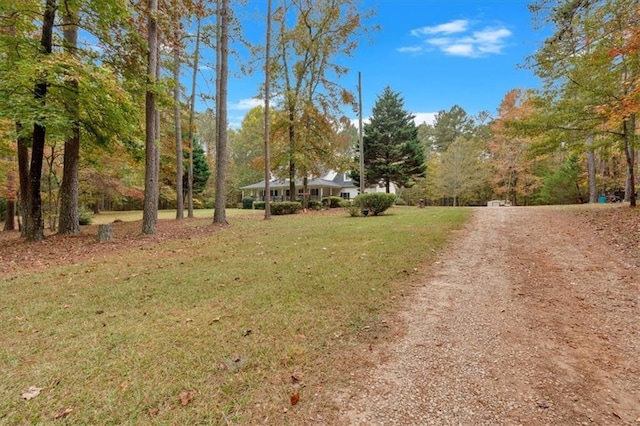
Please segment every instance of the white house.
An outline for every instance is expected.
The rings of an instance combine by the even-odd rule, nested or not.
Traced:
[[[342,173],[332,171],[322,176],[308,180],[307,186],[309,190],[308,200],[321,200],[326,197],[335,196],[349,200],[355,198],[360,192],[359,187],[356,187],[348,172]],[[289,179],[280,180],[274,179],[270,181],[270,197],[272,201],[286,201],[290,199],[290,183]],[[257,201],[263,201],[265,193],[265,180],[260,182],[242,187],[242,194],[243,198],[250,197]],[[296,198],[302,198],[303,194],[303,184],[302,179],[297,179],[295,183],[296,190],[298,194]],[[364,192],[385,192],[384,186],[377,185],[375,186],[366,188]],[[390,190],[392,193],[396,193],[396,187],[392,184]]]

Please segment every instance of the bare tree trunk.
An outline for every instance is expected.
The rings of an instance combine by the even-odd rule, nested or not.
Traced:
[[[9,194],[10,198],[7,199],[6,209],[6,213],[3,230],[6,231],[11,231],[15,230],[15,196],[16,192],[15,179],[15,174],[14,170],[9,170],[6,175],[7,181],[7,193]],[[12,162],[14,158],[9,158],[9,161]]]
[[[28,140],[22,133],[24,129],[21,123],[17,121],[16,125],[17,139],[18,164],[19,186],[19,208],[23,226],[20,226],[21,236],[26,236],[26,226],[24,226],[27,220],[29,192],[29,157]]]
[[[222,8],[218,11],[220,19],[220,77],[220,85],[217,93],[219,100],[219,107],[217,119],[217,132],[218,136],[216,146],[216,188],[214,208],[214,216],[213,223],[218,224],[227,224],[226,215],[226,180],[227,158],[227,91],[228,69],[228,39],[229,17],[230,12],[228,4],[228,0],[221,0]]]
[[[268,221],[271,217],[270,200],[270,116],[270,84],[271,72],[270,68],[271,26],[271,20],[272,0],[268,0],[267,5],[267,24],[266,37],[265,60],[265,91],[264,122],[264,139],[265,161],[265,214],[264,219]]]
[[[32,145],[31,160],[29,170],[29,191],[27,205],[28,209],[25,226],[26,228],[26,238],[31,241],[40,241],[44,239],[42,214],[41,183],[42,168],[44,155],[44,150],[46,138],[46,127],[37,121],[34,125]],[[53,29],[55,18],[56,0],[46,0],[44,17],[42,25],[41,46],[43,54],[48,55],[52,54]],[[48,88],[48,84],[46,78],[40,77],[40,81],[37,82],[34,89],[35,98],[44,106]]]
[[[635,114],[631,114],[623,123],[624,145],[627,163],[627,176],[625,190],[625,201],[629,202],[631,207],[636,207],[636,205],[634,167],[635,153],[635,125],[636,119]]]
[[[192,82],[190,106],[189,125],[189,156],[188,169],[187,192],[188,215],[189,219],[194,217],[193,206],[193,152],[195,141],[195,131],[194,126],[195,108],[196,86],[197,75],[199,59],[200,43],[201,18],[198,14],[197,21],[196,43],[195,47],[193,67]]]
[[[80,233],[78,205],[79,193],[79,181],[78,177],[79,169],[80,141],[80,128],[78,82],[74,77],[68,81],[68,87],[71,97],[67,106],[68,112],[72,119],[71,135],[66,139],[64,145],[63,176],[60,191],[60,200],[59,233],[73,235]],[[64,29],[64,40],[63,44],[66,51],[73,56],[77,56],[77,46],[78,30],[76,17],[67,4],[66,13],[63,17]]]
[[[183,189],[183,158],[182,135],[181,118],[180,89],[179,81],[181,60],[180,59],[180,38],[179,23],[175,23],[177,29],[175,29],[173,74],[174,80],[174,105],[176,160],[176,219],[184,219]]]
[[[295,154],[295,127],[294,129],[295,114],[293,106],[289,106],[289,176],[290,184],[289,182],[290,194],[290,201],[296,201],[296,187],[295,183],[296,173],[296,168],[294,156]]]
[[[156,179],[157,174],[155,169],[156,163],[156,98],[152,88],[146,90],[145,108],[146,128],[145,151],[145,185],[143,209],[143,223],[142,232],[145,234],[155,234],[156,230],[158,199],[158,183]],[[152,85],[156,83],[157,77],[156,73],[158,56],[157,35],[158,31],[157,24],[158,0],[149,0],[148,21],[148,53],[147,74],[148,84]]]
[[[598,195],[596,179],[596,167],[595,154],[593,150],[589,149],[587,152],[587,162],[588,174],[589,196],[589,203],[597,203]]]

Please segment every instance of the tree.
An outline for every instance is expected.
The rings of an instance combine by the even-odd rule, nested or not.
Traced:
[[[296,196],[295,181],[297,177],[307,178],[314,160],[318,155],[319,141],[333,141],[331,133],[326,135],[316,132],[322,130],[334,133],[340,116],[338,110],[340,105],[354,105],[354,96],[337,82],[349,71],[336,60],[342,56],[350,56],[355,52],[360,40],[370,29],[363,22],[374,14],[372,10],[359,11],[355,0],[289,0],[282,3],[276,12],[274,19],[279,23],[273,69],[274,91],[282,94],[281,109],[285,114],[278,114],[278,119],[274,120],[277,134],[286,141],[286,156],[276,154],[273,158],[285,158],[288,164],[286,176],[290,182],[290,196],[293,201]],[[320,148],[328,162],[333,154],[329,149]]]
[[[147,34],[148,48],[147,71],[147,86],[145,100],[145,183],[142,232],[146,234],[155,234],[156,230],[159,189],[157,179],[156,156],[157,143],[156,126],[156,95],[153,89],[158,77],[157,71],[158,57],[158,26],[157,22],[158,6],[158,0],[150,0],[147,15]]]
[[[227,224],[226,215],[226,189],[227,167],[227,96],[228,62],[229,50],[228,45],[229,17],[231,10],[228,4],[228,0],[219,0],[218,16],[219,36],[217,45],[219,50],[219,66],[217,90],[217,129],[216,154],[216,186],[213,223],[218,224]]]
[[[193,151],[191,155],[193,159],[193,176],[192,174],[193,184],[192,190],[195,195],[202,194],[205,189],[211,174],[205,153],[201,143],[196,140]]]
[[[435,177],[435,184],[441,197],[451,198],[454,206],[473,202],[477,203],[488,176],[488,170],[483,160],[485,152],[484,145],[479,139],[473,138],[468,139],[459,135],[456,140],[449,144],[446,150],[442,153]],[[462,198],[466,202],[461,202]]]
[[[531,151],[535,139],[518,133],[512,126],[518,120],[522,120],[534,114],[534,109],[529,97],[530,93],[515,89],[507,93],[502,101],[498,110],[498,117],[492,124],[493,135],[489,142],[488,146],[492,162],[492,184],[494,192],[497,196],[511,201],[513,205],[517,205],[519,197],[530,197],[539,187],[539,177],[535,175],[535,165],[536,157]]]
[[[66,137],[64,148],[64,157],[63,176],[60,191],[60,211],[58,233],[74,235],[80,232],[78,204],[79,184],[78,177],[80,150],[80,121],[79,98],[79,84],[77,78],[69,75],[67,81],[70,96],[67,102],[67,109],[71,124],[70,134]],[[65,26],[63,31],[64,35],[63,46],[70,56],[76,58],[77,54],[78,22],[77,12],[72,4],[65,0],[63,22]]]
[[[270,105],[271,53],[271,42],[272,32],[271,28],[272,22],[272,1],[268,0],[267,7],[266,29],[265,62],[264,109],[264,153],[265,163],[264,170],[265,192],[265,214],[264,219],[268,221],[271,217],[270,190],[269,184],[271,172],[270,163]]]
[[[469,116],[463,108],[457,105],[453,105],[449,111],[442,110],[437,114],[433,125],[426,125],[422,138],[426,140],[426,147],[431,150],[437,152],[444,152],[450,144],[460,137],[469,138],[474,135],[475,130],[475,126],[473,118]]]
[[[573,138],[582,141],[582,149],[587,142],[591,145],[594,136],[599,135],[612,144],[619,141],[627,162],[626,196],[631,206],[635,206],[634,173],[634,155],[636,142],[635,127],[636,116],[640,108],[637,95],[639,91],[640,69],[638,26],[639,1],[635,0],[565,1],[558,3],[547,0],[538,0],[529,5],[539,22],[552,25],[554,32],[532,58],[530,65],[545,83],[541,96],[546,100],[546,109],[549,116],[555,115],[547,126],[553,132],[561,131],[575,133]],[[617,140],[611,139],[612,134]]]
[[[372,111],[372,116],[370,122],[365,124],[363,142],[364,151],[365,179],[366,186],[379,184],[384,185],[388,193],[392,183],[400,187],[412,187],[416,178],[424,176],[426,168],[424,162],[424,152],[421,144],[418,139],[417,130],[413,120],[414,116],[404,109],[404,102],[399,93],[393,91],[387,86],[378,97]],[[351,175],[357,182],[361,178],[358,171],[352,170]]]
[[[39,241],[44,239],[43,227],[41,190],[41,179],[46,137],[46,127],[42,122],[34,121],[31,153],[31,159],[29,167],[27,213],[25,226],[27,239],[33,241]],[[41,52],[44,56],[51,55],[53,44],[53,29],[55,18],[56,0],[46,0],[40,42]],[[44,108],[47,92],[49,85],[45,75],[41,75],[36,82],[34,92],[36,101]]]

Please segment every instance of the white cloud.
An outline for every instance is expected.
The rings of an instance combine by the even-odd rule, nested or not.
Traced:
[[[438,113],[436,112],[419,112],[411,114],[414,115],[414,124],[417,126],[424,123],[428,124],[432,124],[435,122],[435,118]],[[359,120],[356,118],[350,120],[354,127],[358,130],[359,124]],[[368,118],[363,118],[363,125],[370,122],[370,117],[366,117]]]
[[[450,22],[433,26],[428,26],[415,29],[411,31],[411,35],[416,36],[430,35],[437,34],[451,34],[463,32],[467,31],[469,20],[455,20]]]
[[[405,47],[403,47],[396,49],[400,52],[405,53],[419,53],[423,51],[424,50],[423,47],[419,46],[409,46]]]
[[[254,98],[249,98],[245,99],[242,99],[236,103],[229,104],[229,108],[233,110],[249,110],[257,106],[264,105],[264,101],[260,99]]]
[[[438,113],[436,112],[418,112],[412,114],[416,117],[414,117],[414,122],[416,126],[417,126],[424,123],[429,124],[429,125],[434,123],[435,122],[435,118]]]
[[[424,44],[420,46],[402,47],[397,50],[402,53],[420,54],[431,50],[435,47],[447,55],[475,58],[482,57],[492,54],[501,54],[506,46],[506,40],[512,36],[512,32],[504,26],[486,26],[479,30],[472,31],[471,27],[476,24],[468,20],[456,20],[438,25],[418,28],[411,31],[411,35],[420,38]]]

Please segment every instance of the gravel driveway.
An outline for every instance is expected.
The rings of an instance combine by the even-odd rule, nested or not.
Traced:
[[[425,273],[411,305],[402,314],[405,334],[370,355],[381,361],[374,369],[356,374],[350,386],[338,400],[344,411],[340,424],[371,425],[640,425],[640,260],[606,245],[586,227],[580,225],[570,211],[551,207],[478,208],[462,235],[446,249],[434,267]]]

